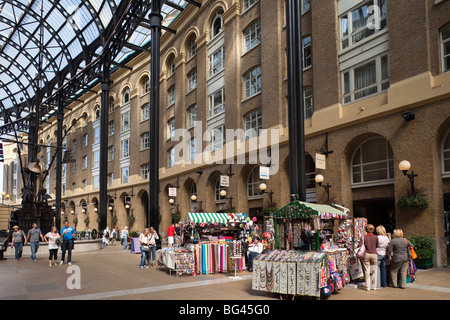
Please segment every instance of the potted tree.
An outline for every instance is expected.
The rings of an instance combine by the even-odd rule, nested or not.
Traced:
[[[435,249],[433,246],[433,239],[428,236],[412,236],[407,239],[413,244],[415,251],[417,255],[417,259],[414,260],[416,267],[420,269],[425,269],[432,268],[434,265],[433,261],[433,257],[435,253]]]

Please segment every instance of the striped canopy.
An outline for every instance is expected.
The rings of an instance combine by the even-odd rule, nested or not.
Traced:
[[[192,212],[187,214],[185,223],[194,223],[198,224],[203,223],[220,223],[227,224],[229,219],[229,217],[228,213],[192,213]]]

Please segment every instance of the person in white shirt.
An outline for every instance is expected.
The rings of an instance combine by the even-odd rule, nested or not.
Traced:
[[[253,239],[253,243],[249,244],[248,250],[249,264],[249,271],[252,272],[253,270],[253,260],[257,255],[263,251],[263,246],[258,237],[256,237]]]
[[[58,264],[56,263],[57,257],[57,253],[59,246],[56,242],[58,238],[59,239],[60,239],[60,235],[58,234],[57,229],[56,227],[52,227],[51,231],[47,233],[44,237],[45,242],[47,242],[49,250],[49,265],[51,268],[52,264],[52,258],[55,266]]]
[[[386,272],[386,258],[387,260],[386,250],[388,246],[390,241],[386,234],[385,228],[381,225],[376,228],[378,239],[378,245],[376,249],[378,257],[377,261],[378,267],[378,272],[377,272],[379,276],[377,280],[378,287],[387,287]]]

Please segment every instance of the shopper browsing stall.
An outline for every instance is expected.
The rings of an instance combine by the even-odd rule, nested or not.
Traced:
[[[249,267],[249,271],[252,272],[253,270],[253,261],[255,257],[263,251],[263,246],[258,237],[256,237],[253,239],[253,243],[249,244],[248,249]]]

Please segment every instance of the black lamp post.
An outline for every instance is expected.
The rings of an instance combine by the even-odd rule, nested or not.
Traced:
[[[409,161],[405,160],[404,160],[399,163],[399,168],[403,173],[403,174],[409,178],[411,185],[411,191],[414,196],[415,194],[415,189],[414,182],[414,178],[418,176],[417,174],[414,174],[414,171],[411,171],[411,174],[408,174],[408,170],[411,168],[411,164]]]
[[[261,189],[261,194],[267,194],[269,197],[271,205],[273,202],[273,196],[274,192],[272,190],[269,192],[264,191],[267,189],[267,185],[265,183],[261,183],[259,186],[260,191]]]
[[[318,183],[319,186],[324,188],[327,194],[327,199],[329,203],[330,200],[330,194],[329,190],[332,186],[328,183],[325,185],[323,185],[324,178],[323,176],[319,174],[320,175],[316,175],[315,179],[316,183]]]

